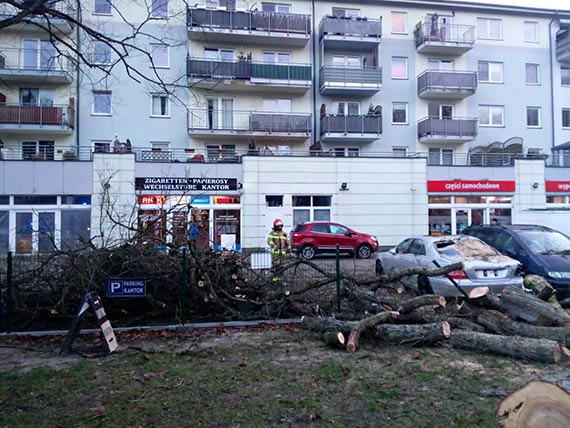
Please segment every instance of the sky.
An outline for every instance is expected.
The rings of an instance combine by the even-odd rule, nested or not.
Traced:
[[[570,10],[570,0],[469,0],[467,1],[474,3],[509,5],[527,7],[545,8],[549,9]],[[467,0],[458,0],[458,1],[462,2]]]

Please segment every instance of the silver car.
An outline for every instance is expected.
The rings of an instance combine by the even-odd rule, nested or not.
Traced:
[[[503,255],[493,248],[477,238],[460,235],[451,236],[423,236],[411,237],[403,241],[396,247],[386,252],[378,253],[376,263],[376,271],[378,275],[412,267],[423,267],[429,270],[455,263],[462,262],[465,270],[451,271],[448,275],[468,294],[475,287],[485,286],[495,293],[500,293],[505,286],[512,285],[523,289],[523,282],[522,273],[519,262],[507,256]],[[433,293],[451,296],[462,295],[447,276],[428,277],[423,275],[414,275],[401,278],[408,287],[417,288],[421,294],[429,294]]]

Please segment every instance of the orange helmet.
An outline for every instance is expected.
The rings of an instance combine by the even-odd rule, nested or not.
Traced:
[[[283,221],[280,219],[275,219],[273,223],[273,226],[274,228],[278,226],[283,226]]]

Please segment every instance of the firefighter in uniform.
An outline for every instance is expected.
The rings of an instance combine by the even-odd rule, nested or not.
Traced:
[[[267,240],[268,245],[270,246],[270,250],[272,257],[272,261],[273,281],[277,282],[282,279],[280,275],[276,273],[284,266],[287,253],[291,253],[291,246],[287,235],[283,230],[283,221],[280,219],[276,219],[273,223],[273,228],[269,234]]]

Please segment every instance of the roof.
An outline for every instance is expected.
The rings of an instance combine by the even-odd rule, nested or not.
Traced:
[[[552,147],[551,151],[569,150],[570,150],[570,141],[567,142],[553,147]]]

